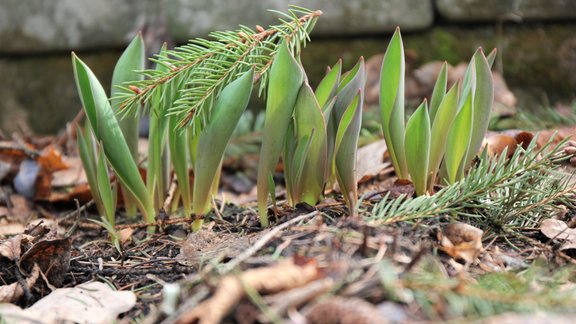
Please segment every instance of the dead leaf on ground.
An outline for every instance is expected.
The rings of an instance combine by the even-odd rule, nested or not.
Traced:
[[[438,233],[440,245],[440,249],[455,259],[461,259],[468,263],[472,263],[483,250],[482,239],[483,231],[471,225],[463,223],[454,223],[446,226],[442,231]]]
[[[24,290],[19,282],[13,282],[12,284],[6,285],[0,285],[0,319],[3,319],[1,307],[2,307],[2,303],[17,303],[24,294]],[[26,288],[30,290],[35,284],[40,275],[40,269],[36,264],[32,270],[30,275],[25,279]]]
[[[60,323],[64,322],[83,323],[111,323],[115,322],[119,314],[123,313],[131,309],[136,303],[136,297],[133,292],[125,291],[115,291],[106,284],[99,282],[88,282],[72,288],[63,288],[57,289],[30,307],[24,310],[14,305],[8,304],[4,304],[0,305],[0,317],[8,323]]]
[[[222,233],[216,233],[210,230],[205,229],[200,231],[189,234],[187,239],[181,245],[181,249],[180,254],[176,256],[176,260],[182,265],[191,266],[198,268],[204,263],[211,262],[217,262],[227,257],[231,258],[237,255],[252,245],[252,243],[268,232],[267,230],[247,235],[242,234]]]
[[[61,285],[69,268],[71,249],[71,238],[53,238],[57,234],[55,230],[51,230],[42,224],[30,227],[22,234],[0,241],[0,282],[5,285],[0,286],[0,290],[6,290],[13,293],[18,285],[17,279],[19,275],[23,277],[33,285],[37,282],[38,272],[40,272],[48,287],[57,286]],[[11,294],[20,298],[21,294],[17,295]],[[10,302],[17,302],[16,299]]]
[[[361,183],[368,181],[378,175],[383,170],[390,166],[390,162],[384,162],[385,158],[384,158],[387,148],[385,140],[379,140],[358,149],[357,158],[357,174],[358,182]]]
[[[318,279],[321,275],[320,271],[314,262],[309,262],[303,265],[296,264],[293,259],[289,259],[278,263],[272,266],[248,270],[237,275],[227,275],[221,279],[215,292],[212,297],[200,304],[190,312],[185,313],[178,319],[177,323],[188,323],[197,322],[205,324],[212,324],[220,323],[225,316],[231,311],[246,294],[245,287],[250,287],[256,291],[263,294],[274,293],[303,286],[312,281]]]
[[[53,172],[53,178],[51,183],[52,187],[65,187],[76,186],[87,182],[86,176],[83,170],[82,163],[80,158],[75,156],[62,156],[62,162],[69,167],[64,169]]]
[[[329,323],[350,324],[388,323],[388,321],[376,306],[360,298],[353,298],[333,297],[314,305],[307,313],[306,318],[309,324],[331,324]]]
[[[22,255],[19,261],[19,266],[22,272],[28,272],[34,264],[38,264],[51,285],[60,286],[64,280],[69,268],[71,249],[71,238],[61,238],[63,239],[43,240],[35,244],[27,251]]]
[[[547,219],[542,222],[540,230],[547,237],[553,240],[564,241],[559,250],[576,249],[576,229],[567,227],[569,226],[566,223],[560,220],[554,219]]]

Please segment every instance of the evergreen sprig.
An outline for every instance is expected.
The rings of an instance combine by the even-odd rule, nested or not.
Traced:
[[[560,150],[563,142],[552,148],[551,142],[538,150],[535,139],[526,150],[518,147],[513,156],[507,160],[504,152],[499,158],[483,156],[464,179],[442,189],[432,196],[421,196],[414,198],[408,198],[404,195],[390,200],[390,192],[380,201],[366,217],[375,224],[388,224],[405,221],[415,221],[445,215],[464,217],[481,228],[490,230],[505,231],[514,228],[536,228],[543,217],[548,216],[561,204],[570,206],[570,196],[576,189],[576,185],[570,181],[572,177],[559,176],[558,163],[567,159],[567,155]]]
[[[150,70],[140,71],[146,76],[145,80],[130,83],[120,87],[122,91],[117,97],[123,101],[122,108],[126,114],[131,114],[140,108],[140,103],[147,103],[155,96],[164,97],[167,88],[160,85],[175,84],[181,96],[170,106],[169,113],[180,116],[180,126],[191,126],[195,134],[205,126],[210,117],[214,100],[225,86],[253,67],[255,68],[254,82],[261,81],[259,93],[262,94],[267,86],[268,70],[274,59],[278,47],[282,40],[286,40],[293,54],[297,55],[309,39],[309,34],[313,28],[317,19],[323,12],[292,6],[288,13],[276,12],[282,16],[281,23],[265,29],[258,25],[255,30],[242,25],[237,31],[221,31],[209,33],[211,40],[203,39],[195,39],[184,45],[157,56],[152,61],[167,67],[166,71]]]

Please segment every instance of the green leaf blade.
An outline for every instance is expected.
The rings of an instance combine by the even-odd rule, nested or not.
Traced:
[[[112,108],[116,114],[120,114],[120,108],[122,100],[118,96],[122,91],[118,87],[130,82],[139,81],[143,79],[143,75],[137,72],[145,69],[145,55],[144,42],[141,34],[138,34],[130,43],[120,57],[115,66],[112,77],[111,100]],[[138,153],[138,134],[139,114],[137,113],[130,116],[120,119],[119,123],[133,158],[137,161]]]
[[[294,203],[305,202],[311,205],[315,205],[322,195],[325,181],[325,177],[327,165],[327,142],[326,127],[322,110],[311,87],[306,82],[302,87],[299,94],[294,108],[295,140],[295,147],[293,147],[291,156],[286,156],[286,160],[292,159],[290,166],[290,172],[287,176],[291,182]],[[287,153],[290,149],[287,147]]]
[[[472,59],[474,66],[474,71],[475,83],[473,84],[474,90],[474,119],[470,142],[470,148],[468,151],[464,167],[467,168],[477,154],[487,131],[494,97],[493,80],[489,62],[488,62],[481,49],[478,49]]]
[[[434,184],[443,158],[446,151],[446,144],[450,128],[457,114],[458,108],[458,83],[451,88],[441,101],[437,110],[436,117],[432,123],[431,132],[430,154],[428,170],[428,185],[430,191]]]
[[[293,112],[295,102],[304,79],[303,71],[288,49],[286,42],[285,40],[279,50],[271,67],[269,79],[268,91],[266,109],[266,113],[260,157],[257,180],[258,194],[258,205],[262,227],[268,226],[267,211],[267,203],[269,192],[269,177],[274,170],[284,147],[284,143],[288,129],[289,122]]]
[[[386,51],[382,65],[380,81],[380,105],[383,131],[385,140],[395,169],[400,179],[407,179],[408,175],[404,150],[404,87],[405,69],[404,52],[402,40],[399,29],[396,29]]]
[[[411,176],[414,187],[417,195],[422,195],[427,192],[427,188],[429,161],[430,152],[431,134],[430,117],[429,119],[427,103],[423,102],[416,110],[409,119],[406,126],[405,143],[405,151],[408,170]]]
[[[472,128],[474,115],[473,98],[472,94],[470,93],[464,100],[464,105],[457,115],[449,131],[446,145],[445,162],[447,171],[448,181],[450,184],[454,183],[462,177],[462,165],[468,150]]]
[[[73,54],[73,64],[76,83],[86,114],[96,137],[102,144],[104,152],[110,164],[125,188],[129,190],[137,200],[140,207],[147,221],[152,222],[155,217],[154,209],[152,203],[148,198],[146,188],[135,163],[132,158],[126,158],[126,154],[129,150],[115,115],[108,101],[104,90],[99,82],[88,66]]]
[[[359,89],[356,95],[344,113],[338,128],[336,139],[335,157],[334,161],[337,180],[350,212],[351,216],[355,216],[356,212],[356,206],[358,201],[357,178],[356,173],[358,140],[360,132],[362,119],[363,92]]]
[[[203,131],[199,136],[197,147],[198,155],[195,162],[195,166],[193,212],[198,215],[204,214],[210,210],[210,203],[211,195],[216,176],[219,170],[225,149],[236,126],[248,104],[252,90],[254,71],[251,69],[236,80],[228,84],[222,91],[216,100],[211,120]]]

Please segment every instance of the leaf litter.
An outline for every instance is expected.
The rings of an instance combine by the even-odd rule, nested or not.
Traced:
[[[446,217],[411,224],[403,223],[386,226],[371,226],[356,218],[345,218],[346,212],[341,202],[330,198],[320,204],[313,213],[305,206],[294,209],[281,204],[273,219],[277,225],[268,230],[261,230],[250,199],[242,208],[217,200],[218,214],[209,215],[211,222],[204,231],[188,234],[189,222],[168,217],[163,223],[162,232],[147,239],[142,227],[122,225],[121,253],[105,240],[106,232],[86,219],[87,206],[59,217],[58,224],[71,228],[76,222],[79,230],[69,237],[43,226],[33,226],[30,233],[6,233],[0,244],[0,295],[2,301],[25,307],[37,300],[55,307],[62,303],[48,297],[64,289],[91,291],[84,286],[94,280],[104,281],[111,287],[104,297],[95,297],[94,309],[123,293],[124,307],[99,309],[105,323],[125,312],[118,320],[125,323],[135,319],[151,322],[190,322],[198,319],[200,323],[235,322],[247,323],[284,321],[317,323],[324,322],[356,323],[382,321],[400,322],[454,320],[517,312],[533,311],[538,307],[559,314],[569,311],[576,299],[573,273],[574,255],[566,245],[572,242],[573,215],[571,210],[554,220],[543,221],[540,231],[527,231],[518,236],[487,240],[480,229],[465,224],[453,223]],[[376,160],[367,166],[362,188],[367,198],[359,208],[368,211],[379,193],[410,188],[388,181],[384,152],[366,152],[364,160]],[[35,205],[18,211],[15,204],[6,204],[0,224],[22,224],[37,216],[36,210],[42,198],[38,197]],[[5,304],[0,307],[3,319],[14,313],[35,319],[34,305],[21,311]],[[83,185],[75,170],[59,185],[73,188]],[[170,285],[178,287],[171,308],[159,307],[171,296]],[[51,309],[60,319],[83,321]],[[17,201],[18,194],[8,193],[9,201]],[[550,315],[564,321],[564,315]],[[40,322],[50,322],[51,318],[43,317]],[[73,199],[65,195],[59,202]],[[76,296],[67,290],[65,296]],[[564,130],[558,137],[568,136]]]

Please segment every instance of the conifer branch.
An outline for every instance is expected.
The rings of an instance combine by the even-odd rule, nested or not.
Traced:
[[[181,118],[180,126],[192,126],[194,133],[199,132],[210,118],[212,103],[224,87],[250,68],[255,67],[254,83],[260,81],[260,94],[264,93],[267,83],[267,72],[273,61],[277,47],[283,40],[288,42],[290,48],[296,57],[309,39],[309,34],[321,12],[292,6],[288,14],[280,13],[285,19],[279,19],[282,23],[265,29],[257,25],[255,31],[243,25],[238,30],[214,32],[209,35],[214,40],[196,39],[183,46],[178,47],[151,60],[168,68],[166,72],[151,70],[140,71],[147,77],[144,81],[133,82],[120,87],[122,91],[118,96],[123,102],[121,106],[125,114],[132,114],[140,107],[140,103],[148,104],[153,97],[171,95],[175,98],[169,110],[169,114],[177,114]],[[173,83],[179,96],[174,96],[174,91],[168,93]]]
[[[373,224],[389,224],[406,221],[414,221],[446,215],[463,217],[482,228],[504,230],[512,228],[534,228],[538,226],[541,219],[562,205],[571,206],[570,197],[575,193],[576,185],[557,170],[559,162],[566,160],[567,155],[559,150],[563,143],[551,149],[551,142],[541,149],[537,149],[534,140],[530,147],[525,150],[519,147],[510,159],[484,157],[472,168],[464,179],[441,190],[432,196],[421,196],[414,198],[403,196],[391,200],[388,193],[366,217]]]

